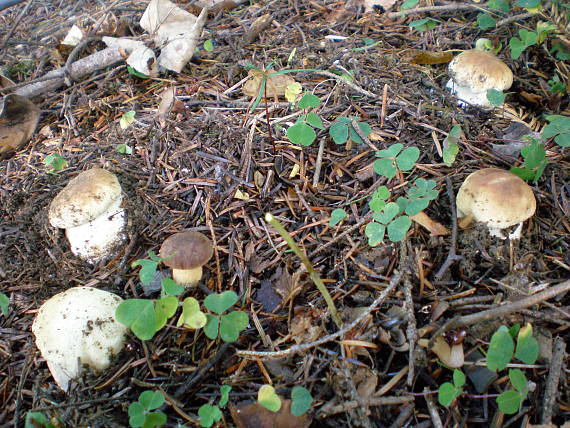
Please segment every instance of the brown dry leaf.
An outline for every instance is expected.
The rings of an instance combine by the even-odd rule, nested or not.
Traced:
[[[166,127],[166,120],[173,107],[175,94],[176,91],[174,87],[168,87],[162,92],[160,96],[161,100],[158,107],[157,111],[157,115],[160,126],[162,128]]]
[[[5,88],[14,85],[14,83],[12,80],[1,74],[0,75],[0,88]]]
[[[4,98],[0,107],[0,159],[8,156],[17,150],[30,139],[39,121],[40,115],[40,109],[34,104],[26,98],[15,94],[7,94]]]
[[[278,294],[284,299],[288,299],[292,293],[294,288],[294,282],[292,276],[286,268],[278,267],[273,275],[270,279],[277,294]]]
[[[353,377],[359,398],[368,399],[375,392],[378,382],[378,376],[370,369],[366,367],[358,367]]]
[[[414,221],[422,226],[428,230],[432,236],[446,236],[450,234],[449,230],[444,226],[440,223],[431,219],[423,210],[417,214],[409,217]]]
[[[269,313],[273,311],[280,304],[282,300],[280,296],[275,293],[274,287],[272,281],[266,280],[261,280],[260,287],[255,294],[255,300],[261,304],[263,311]]]
[[[409,55],[408,61],[413,64],[425,65],[429,65],[442,64],[450,62],[453,58],[453,54],[449,52],[433,52],[421,50],[412,50]]]
[[[316,308],[296,307],[291,321],[290,334],[295,342],[298,344],[303,343],[310,343],[320,338],[323,332],[323,328],[319,325],[317,325],[317,320],[324,314]]]
[[[280,97],[284,97],[285,91],[290,84],[297,83],[293,78],[286,74],[271,75],[270,71],[268,76],[265,91],[265,95],[269,98]],[[246,96],[257,97],[259,92],[262,80],[266,72],[258,70],[252,69],[248,72],[249,79],[243,86],[242,91]]]
[[[281,399],[282,404],[281,408],[278,412],[274,413],[268,410],[257,402],[241,403],[235,406],[231,405],[230,410],[231,415],[234,422],[238,428],[308,428],[313,420],[306,414],[299,417],[293,416],[290,411],[291,405],[291,400]]]

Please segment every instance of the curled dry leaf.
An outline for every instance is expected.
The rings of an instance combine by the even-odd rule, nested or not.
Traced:
[[[264,95],[269,98],[280,97],[284,97],[287,88],[290,84],[297,83],[293,78],[286,74],[273,75],[269,72]],[[242,90],[243,90],[244,95],[252,97],[257,97],[260,89],[263,78],[268,72],[252,69],[247,73],[250,78],[244,85]]]
[[[158,68],[155,55],[152,49],[149,48],[141,41],[124,38],[105,37],[101,38],[108,47],[116,47],[124,50],[128,56],[126,63],[137,71],[145,75],[153,77],[158,76]]]
[[[440,223],[430,218],[424,211],[420,211],[419,213],[411,216],[410,217],[413,221],[419,224],[428,230],[432,236],[446,236],[450,234],[449,230],[444,226]]]
[[[233,420],[238,428],[308,428],[312,421],[307,414],[298,417],[291,415],[291,400],[281,399],[282,404],[279,411],[274,413],[262,406],[256,402],[242,402],[235,406],[230,406],[230,412]]]
[[[463,344],[461,343],[455,344],[451,346],[447,343],[443,336],[436,337],[436,339],[431,351],[436,354],[442,363],[451,368],[459,368],[463,366],[464,362]],[[427,346],[428,341],[424,339],[419,339],[418,344],[423,347]]]
[[[175,93],[176,91],[174,87],[168,87],[162,92],[160,96],[161,100],[158,107],[157,112],[157,117],[161,128],[164,128],[166,125],[166,120],[173,107],[175,99]]]
[[[40,115],[40,109],[26,98],[15,94],[9,94],[5,96],[0,105],[0,159],[8,157],[30,139],[39,121]]]

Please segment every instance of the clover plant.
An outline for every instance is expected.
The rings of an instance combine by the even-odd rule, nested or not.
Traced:
[[[364,142],[354,127],[354,123],[356,122],[362,134],[368,137],[372,130],[371,126],[366,122],[359,121],[360,117],[356,116],[346,117],[342,116],[337,118],[336,118],[329,128],[329,134],[335,144],[340,145],[347,143],[350,140],[358,144],[360,144]]]
[[[443,142],[443,160],[447,167],[451,167],[455,161],[456,157],[459,152],[459,143],[464,134],[460,126],[458,125],[454,125],[447,136]]]
[[[296,386],[292,388],[291,397],[291,414],[297,418],[307,412],[311,407],[313,401],[313,397],[307,389],[301,386]],[[260,405],[272,412],[277,412],[281,409],[282,403],[280,396],[276,392],[273,386],[269,385],[264,385],[259,389],[257,401]]]
[[[162,406],[165,400],[164,395],[159,391],[146,390],[140,394],[138,401],[131,403],[128,409],[129,423],[131,427],[136,428],[140,427],[145,428],[152,428],[161,426],[166,424],[167,418],[165,414],[159,411],[152,412]]]
[[[521,154],[524,160],[522,167],[513,167],[509,170],[523,179],[535,183],[540,179],[547,164],[546,151],[544,145],[535,138],[530,137],[531,144],[526,146],[521,149]]]
[[[566,116],[558,115],[548,115],[545,117],[549,124],[545,126],[542,132],[541,137],[546,140],[554,137],[554,141],[561,147],[570,147],[570,117]]]
[[[68,164],[67,160],[62,156],[56,153],[46,156],[44,159],[44,165],[52,169],[47,172],[50,174],[57,175],[59,171],[60,171],[66,168]]]
[[[48,419],[43,413],[39,412],[33,412],[31,411],[26,413],[25,422],[24,428],[57,428],[57,426]]]
[[[466,379],[465,374],[461,371],[457,369],[453,371],[453,382],[446,382],[441,385],[438,392],[438,400],[440,404],[447,407],[448,406],[463,393],[463,386],[465,385]]]
[[[214,293],[207,296],[204,301],[204,306],[210,311],[215,314],[206,314],[207,322],[204,328],[204,332],[208,338],[215,339],[219,336],[224,342],[233,342],[237,340],[241,331],[247,327],[249,320],[247,313],[240,311],[232,311],[223,315],[221,314],[225,312],[238,301],[238,296],[235,292],[230,290],[218,294]]]
[[[302,98],[297,102],[297,107],[306,111],[298,118],[295,124],[288,128],[287,135],[291,142],[298,145],[307,146],[311,145],[316,138],[316,133],[313,127],[321,130],[325,129],[321,119],[314,111],[307,111],[308,109],[320,107],[321,101],[318,97],[311,93],[305,93]]]
[[[201,406],[198,411],[198,414],[200,418],[200,426],[202,427],[209,428],[215,423],[221,420],[222,414],[220,408],[224,408],[227,404],[229,399],[229,392],[231,391],[232,387],[228,385],[222,385],[220,388],[220,392],[221,396],[219,401],[217,405],[212,404],[208,403]]]
[[[338,209],[334,209],[331,213],[331,217],[329,223],[329,227],[333,227],[337,225],[343,220],[347,217],[347,213],[344,209],[340,208],[336,208]]]
[[[392,178],[396,176],[397,169],[404,171],[410,171],[414,166],[416,161],[419,159],[420,151],[417,147],[412,146],[404,149],[404,144],[398,143],[390,146],[389,148],[376,152],[376,157],[379,157],[374,163],[374,168],[375,172],[388,178]]]

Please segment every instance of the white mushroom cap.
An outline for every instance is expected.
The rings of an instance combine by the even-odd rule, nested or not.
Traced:
[[[49,369],[58,385],[67,392],[70,380],[79,376],[82,364],[98,371],[108,368],[112,356],[119,353],[123,346],[128,328],[115,320],[114,314],[117,307],[122,301],[120,297],[112,293],[89,287],[75,287],[58,294],[48,300],[41,306],[33,323],[32,330],[36,338],[36,344],[47,363]]]
[[[531,187],[522,179],[509,171],[493,168],[487,168],[475,172],[469,175],[460,188],[456,198],[458,217],[463,219],[459,222],[461,227],[467,227],[473,220],[486,224],[492,235],[501,236],[499,230],[521,223],[532,216],[536,209],[536,200]]]
[[[107,211],[109,207],[121,197],[122,193],[121,187],[117,178],[114,174],[100,168],[93,168],[81,173],[70,181],[62,191],[55,197],[50,206],[49,211],[49,220],[52,226],[65,229],[78,226],[89,222],[95,219]]]
[[[453,93],[457,93],[458,98],[471,104],[483,107],[491,106],[486,96],[486,92],[491,89],[502,91],[509,89],[513,81],[513,75],[511,71],[505,63],[493,54],[487,51],[477,49],[473,49],[462,52],[449,63],[449,72],[451,79],[446,85]]]

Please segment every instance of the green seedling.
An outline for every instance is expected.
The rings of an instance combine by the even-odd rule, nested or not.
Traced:
[[[305,388],[300,386],[296,386],[292,388],[291,399],[291,413],[297,417],[302,415],[308,411],[311,407],[313,400],[313,398],[309,391]]]
[[[207,321],[207,317],[204,313],[200,311],[200,306],[198,301],[195,298],[189,297],[184,300],[182,307],[182,313],[177,323],[177,326],[183,326],[190,329],[198,329],[202,328],[206,325]]]
[[[44,159],[44,165],[50,168],[49,174],[57,175],[57,173],[67,167],[68,163],[66,159],[62,156],[56,153],[46,156]]]
[[[26,415],[24,428],[57,428],[56,425],[51,422],[45,415],[40,412],[28,412]]]
[[[177,283],[171,278],[163,278],[161,282],[162,288],[161,297],[174,296],[178,296],[184,292],[185,288]]]
[[[269,385],[263,385],[259,390],[257,400],[259,404],[268,410],[275,413],[279,411],[282,405],[281,399],[276,393],[274,387]]]
[[[416,30],[416,31],[421,32],[432,30],[438,25],[439,21],[435,20],[431,18],[425,18],[417,20],[416,20],[410,23],[409,27]]]
[[[129,65],[127,65],[127,70],[129,74],[135,77],[142,79],[150,79],[150,76],[147,75],[141,72],[140,72],[133,67]]]
[[[8,296],[1,292],[0,293],[0,312],[6,317],[8,316],[9,312],[9,300]]]
[[[374,220],[367,224],[365,230],[365,234],[368,238],[368,244],[371,246],[375,246],[383,242],[386,232],[387,232],[389,240],[393,242],[401,242],[406,236],[407,232],[411,226],[411,219],[407,216],[397,216],[400,212],[400,208],[398,204],[394,202],[389,202],[377,213],[372,216]]]
[[[570,117],[566,116],[556,115],[547,115],[546,120],[550,123],[545,126],[542,132],[541,136],[543,140],[546,140],[554,137],[554,141],[561,147],[570,147]]]
[[[204,301],[204,306],[216,315],[206,314],[207,322],[204,328],[204,332],[208,338],[215,339],[219,336],[224,342],[235,342],[238,338],[240,333],[247,327],[249,320],[247,313],[240,311],[233,311],[223,315],[221,314],[226,311],[238,301],[238,296],[235,292],[230,290],[219,294],[214,293],[207,296]]]
[[[557,74],[553,76],[553,78],[548,81],[548,83],[550,87],[548,90],[549,93],[562,95],[566,93],[566,86],[565,82],[561,81],[558,75]]]
[[[460,397],[463,392],[463,386],[465,385],[466,379],[465,374],[461,371],[457,369],[453,371],[453,383],[449,382],[446,382],[441,385],[438,392],[438,400],[440,404],[446,407],[450,405],[453,401]]]
[[[513,167],[509,170],[523,179],[535,183],[540,179],[547,164],[546,151],[544,145],[536,139],[531,137],[531,143],[521,149],[521,154],[524,160],[522,167]]]
[[[443,160],[447,167],[451,167],[455,161],[456,157],[459,152],[459,143],[464,134],[460,126],[458,125],[454,125],[447,136],[443,142]]]
[[[436,199],[439,193],[435,188],[437,183],[433,180],[426,180],[422,178],[419,178],[414,181],[414,186],[407,190],[407,197],[401,197],[396,201],[399,206],[401,211],[410,216],[413,216],[424,210],[428,207],[430,202]]]
[[[168,296],[157,300],[143,299],[129,299],[122,302],[117,308],[115,312],[115,317],[117,321],[129,327],[135,335],[142,340],[149,340],[153,338],[155,333],[164,327],[168,319],[174,315],[178,306],[178,299],[174,296]]]
[[[495,89],[491,89],[486,91],[486,97],[490,104],[494,106],[502,106],[505,100],[506,96],[506,94],[499,90]]]
[[[337,225],[347,217],[347,213],[344,209],[338,208],[331,212],[331,217],[329,223],[329,227],[333,227]]]
[[[297,120],[295,124],[288,128],[287,132],[287,136],[293,144],[308,146],[312,144],[316,138],[316,133],[313,127],[321,130],[325,129],[321,119],[314,111],[307,111],[307,109],[320,107],[321,101],[318,97],[311,93],[305,93],[301,99],[297,102],[297,107],[306,111]]]
[[[208,39],[203,43],[203,47],[205,51],[209,52],[213,52],[214,50],[214,43],[212,39]]]
[[[147,252],[149,259],[138,259],[131,264],[131,267],[136,268],[134,267],[140,266],[139,278],[142,283],[146,285],[150,284],[153,280],[155,276],[157,269],[158,265],[162,260],[154,251],[150,250]]]
[[[403,143],[392,144],[388,149],[378,151],[375,155],[379,158],[374,163],[374,168],[375,172],[390,179],[396,176],[397,169],[404,171],[410,171],[414,166],[416,161],[419,159],[420,151],[417,147],[409,147],[405,149]]]
[[[167,418],[165,414],[159,411],[155,412],[152,411],[162,406],[165,400],[164,395],[159,391],[152,391],[148,390],[141,393],[137,402],[131,403],[128,410],[129,420],[130,427],[136,428],[140,427],[145,428],[152,428],[161,426],[166,424]]]
[[[518,59],[524,50],[529,47],[537,44],[538,40],[538,36],[536,32],[529,31],[525,29],[519,29],[519,38],[513,36],[509,41],[509,46],[512,59]]]
[[[329,134],[335,144],[340,145],[347,143],[349,140],[355,143],[360,144],[364,142],[357,131],[354,127],[355,122],[358,126],[360,131],[364,136],[368,137],[372,130],[371,126],[368,123],[359,121],[359,117],[355,116],[349,117],[338,117],[329,128]]]
[[[227,404],[229,400],[229,392],[231,391],[232,387],[228,385],[222,385],[220,388],[220,392],[221,396],[218,405],[210,404],[210,403],[202,405],[198,410],[198,414],[200,418],[200,426],[202,427],[209,428],[215,423],[221,420],[222,414],[220,408],[224,408]]]
[[[556,59],[563,61],[567,61],[570,60],[570,52],[562,42],[561,42],[557,40],[553,41],[549,52],[555,54]]]
[[[124,130],[128,128],[135,122],[135,118],[136,112],[132,110],[127,112],[122,115],[119,121],[120,127]]]
[[[116,149],[115,149],[117,153],[131,155],[133,152],[133,148],[128,145],[124,143],[121,143],[117,145]]]

